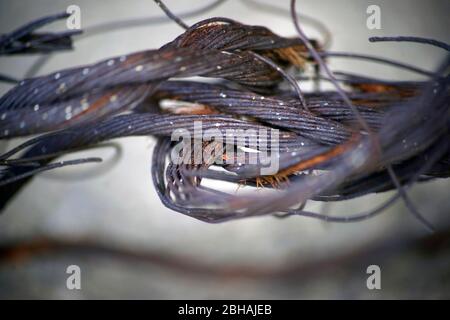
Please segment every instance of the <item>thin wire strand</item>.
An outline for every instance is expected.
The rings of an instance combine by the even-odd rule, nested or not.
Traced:
[[[430,45],[441,48],[447,51],[450,51],[450,45],[446,43],[433,39],[425,38],[421,37],[405,36],[400,36],[390,37],[386,36],[384,37],[376,36],[374,37],[370,37],[369,40],[371,42],[410,42],[419,43],[423,44]]]
[[[188,30],[189,26],[183,22],[183,21],[170,11],[166,5],[160,0],[154,0],[154,1],[164,12],[169,18],[175,22],[181,27],[186,30],[187,28]]]
[[[294,88],[304,109],[309,110],[305,99],[301,89],[296,80],[271,60],[268,58],[262,56],[254,52],[249,52],[253,55],[260,60],[268,64],[269,65],[282,75]]]

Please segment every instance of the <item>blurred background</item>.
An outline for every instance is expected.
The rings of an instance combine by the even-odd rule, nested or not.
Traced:
[[[438,180],[414,186],[409,193],[418,208],[438,230],[431,235],[409,214],[401,201],[373,219],[357,223],[335,224],[298,217],[279,219],[268,216],[211,225],[169,210],[161,204],[153,188],[150,175],[150,159],[155,140],[150,137],[117,139],[120,152],[107,148],[85,151],[83,155],[104,157],[105,163],[64,169],[39,175],[14,198],[0,217],[0,299],[23,298],[80,299],[101,298],[190,299],[206,298],[255,299],[305,299],[443,298],[450,298],[450,180]],[[167,18],[152,0],[83,0],[30,0],[12,1],[0,0],[0,33],[4,33],[41,16],[64,11],[69,5],[76,4],[81,8],[81,27],[87,31],[84,36],[76,37],[73,51],[52,54],[49,59],[34,56],[0,57],[0,72],[19,78],[49,73],[59,69],[91,63],[110,57],[162,46],[184,31]],[[421,1],[299,0],[297,5],[298,11],[321,22],[330,30],[332,37],[331,50],[364,53],[392,58],[430,70],[435,69],[445,55],[443,50],[419,44],[369,43],[367,37],[406,35],[429,37],[449,43],[449,23],[450,2],[446,0]],[[295,36],[295,31],[288,12],[289,1],[247,1],[229,0],[209,11],[183,20],[189,24],[214,16],[228,17],[247,24],[262,25],[283,36]],[[367,62],[333,58],[330,63],[333,70],[348,71],[388,79],[421,80],[418,76],[409,72]],[[385,193],[328,205],[310,201],[306,208],[334,215],[348,215],[373,208],[392,194]],[[166,4],[176,15],[203,7],[214,0],[183,1],[165,0]],[[68,265],[78,265],[81,270],[81,290],[68,290],[66,285]],[[378,5],[381,10],[381,30],[369,30],[366,26],[368,5]],[[366,285],[368,266],[374,264],[381,268],[381,290],[369,290]],[[140,20],[153,17],[159,20],[116,30],[111,26],[89,29],[94,26],[126,20]],[[309,37],[322,39],[322,33],[310,19],[299,19]],[[9,149],[20,141],[0,141],[0,152]],[[64,30],[65,22],[59,22],[45,29]],[[0,90],[2,95],[13,86],[1,83]]]

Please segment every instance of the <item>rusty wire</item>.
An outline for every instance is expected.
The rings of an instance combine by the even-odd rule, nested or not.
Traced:
[[[292,17],[300,38],[283,38],[264,27],[246,25],[227,18],[210,18],[188,26],[157,1],[168,15],[187,30],[159,49],[138,52],[21,81],[0,99],[0,140],[39,134],[18,147],[0,156],[0,165],[4,167],[0,173],[0,204],[3,208],[34,174],[61,166],[100,160],[96,158],[74,160],[65,163],[52,161],[63,154],[89,147],[113,138],[154,135],[159,139],[152,156],[152,177],[156,192],[164,205],[171,209],[207,222],[218,222],[258,215],[274,214],[279,217],[298,215],[336,222],[358,221],[375,216],[401,197],[415,216],[431,230],[431,225],[416,209],[404,191],[417,182],[450,176],[448,74],[449,60],[444,61],[439,70],[428,71],[387,59],[350,53],[335,53],[327,51],[316,41],[308,39],[297,22],[294,0],[291,7]],[[199,164],[175,164],[169,159],[175,145],[170,138],[175,129],[184,129],[193,134],[195,121],[202,121],[205,130],[210,129],[279,130],[279,171],[273,174],[261,175],[262,163],[237,163],[235,155],[226,151]],[[410,70],[429,77],[427,81],[397,81],[381,80],[348,72],[332,73],[322,58],[334,56],[364,59]],[[369,211],[345,217],[331,217],[303,210],[307,200],[340,201],[397,188],[398,193],[379,207]],[[282,191],[262,196],[251,194],[232,194],[206,186],[201,182],[210,179],[257,187],[277,188]],[[337,88],[332,91],[301,92],[296,80],[303,81],[305,69],[319,64],[325,75],[315,75],[316,81],[331,81]],[[448,45],[433,40],[414,37],[377,38],[370,41],[409,41],[434,45],[448,51]],[[275,138],[270,134],[262,136],[258,134],[245,142],[245,147],[255,146],[258,151],[275,151],[260,141],[271,141]],[[193,76],[212,78],[214,83],[179,79]],[[215,143],[211,141],[202,145],[202,152],[215,147]],[[163,107],[166,100],[172,103],[170,108]],[[291,83],[291,89],[282,86],[284,82]]]

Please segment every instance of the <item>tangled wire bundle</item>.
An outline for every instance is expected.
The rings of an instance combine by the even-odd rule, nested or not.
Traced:
[[[325,51],[319,42],[308,39],[297,22],[294,0],[291,4],[291,12],[299,38],[283,38],[263,27],[246,25],[227,18],[206,19],[188,27],[157,0],[167,14],[186,29],[184,33],[159,49],[138,52],[21,81],[0,99],[0,140],[39,134],[0,156],[0,207],[4,207],[32,176],[43,171],[65,166],[101,160],[93,158],[54,162],[58,156],[89,147],[110,139],[131,136],[157,136],[157,141],[152,160],[152,178],[157,193],[163,204],[173,210],[207,222],[218,222],[258,215],[274,214],[280,217],[300,215],[338,222],[357,221],[371,217],[382,211],[401,197],[413,215],[431,229],[431,225],[420,214],[407,196],[406,189],[417,182],[450,177],[449,101],[449,56],[437,71],[431,72],[390,60],[367,56]],[[177,145],[170,139],[174,131],[183,129],[192,135],[192,143],[204,137],[195,136],[195,121],[202,121],[203,130],[220,128],[225,142],[227,130],[245,130],[256,133],[242,142],[231,140],[236,148],[217,151],[217,141],[202,139],[200,152],[212,156],[204,158],[202,163],[175,163],[171,156]],[[71,48],[71,33],[34,34],[34,28],[65,16],[57,15],[38,20],[0,38],[0,54],[44,52]],[[332,74],[323,59],[331,56],[365,59],[406,69],[428,77],[429,81],[389,81],[347,73]],[[394,196],[378,208],[346,217],[328,216],[303,210],[307,200],[340,201],[397,188]],[[265,193],[230,193],[204,185],[205,178],[279,190]],[[238,150],[246,156],[255,151],[277,154],[279,168],[277,172],[265,175],[261,170],[267,164],[238,161]],[[370,38],[371,41],[407,41],[438,46],[448,51],[449,45],[434,40],[412,37]],[[303,93],[297,83],[313,77],[316,85],[314,90]],[[331,82],[337,89],[324,91],[318,86],[323,81]],[[214,81],[175,80],[194,76],[213,78]],[[310,65],[321,72],[306,78],[305,71]],[[271,128],[279,130],[279,137],[273,137]],[[277,151],[267,141],[273,142],[277,138]],[[9,76],[2,76],[2,80],[14,82]],[[187,155],[188,160],[195,158],[194,151]]]

